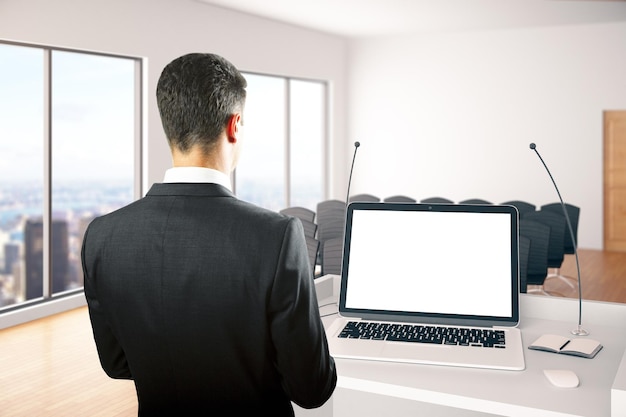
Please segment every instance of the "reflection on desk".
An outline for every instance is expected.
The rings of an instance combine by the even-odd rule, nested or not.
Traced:
[[[419,415],[438,416],[477,416],[492,415],[515,416],[611,416],[611,392],[615,400],[624,393],[617,384],[625,378],[621,373],[626,372],[626,366],[619,367],[626,348],[626,305],[622,304],[585,301],[583,305],[583,324],[604,347],[594,359],[583,358],[525,349],[527,370],[523,371],[504,371],[438,366],[337,359],[338,381],[336,391],[327,405],[317,410],[297,410],[297,415],[341,416]],[[522,294],[520,304],[522,338],[525,348],[541,335],[546,333],[568,335],[578,322],[578,300]],[[336,317],[339,276],[330,275],[316,279],[316,287],[322,320],[327,328]],[[543,369],[570,369],[580,377],[580,387],[571,389],[557,388],[550,384],[543,374]],[[620,403],[614,400],[614,415],[626,415],[626,410],[617,411]]]

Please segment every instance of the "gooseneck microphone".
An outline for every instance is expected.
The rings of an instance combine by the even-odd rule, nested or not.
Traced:
[[[543,159],[537,150],[535,143],[530,143],[530,149],[535,151],[546,170],[556,190],[563,210],[573,244],[577,270],[578,284],[579,310],[578,326],[570,332],[573,334],[580,336],[586,336],[590,333],[582,327],[582,299],[581,278],[578,254],[577,249],[577,244],[567,209],[554,179]]]
[[[351,183],[352,176],[354,165],[355,160],[358,148],[360,147],[360,142],[356,141],[355,143],[354,141],[354,148],[355,146],[352,163],[350,171],[348,184],[347,188],[346,205],[350,204],[349,203],[349,199]]]

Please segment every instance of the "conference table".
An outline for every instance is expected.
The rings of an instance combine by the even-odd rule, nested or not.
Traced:
[[[297,416],[395,416],[462,416],[587,416],[591,417],[626,416],[626,304],[582,300],[582,326],[591,333],[586,337],[598,340],[604,348],[592,359],[527,349],[530,344],[543,334],[554,334],[573,337],[570,332],[578,324],[579,312],[578,299],[526,294],[520,294],[520,321],[526,366],[524,371],[507,371],[446,366],[393,363],[366,360],[336,359],[338,377],[337,388],[329,401],[319,409],[307,410],[295,407]],[[340,277],[336,275],[327,275],[316,279],[316,290],[322,319],[326,328],[336,319]],[[578,375],[581,384],[576,388],[559,388],[552,385],[542,371],[546,369],[570,369]]]

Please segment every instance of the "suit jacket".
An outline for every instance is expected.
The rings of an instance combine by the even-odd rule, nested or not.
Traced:
[[[228,189],[216,184],[179,183],[175,184],[154,184],[145,197],[123,208],[94,220],[85,233],[82,251],[85,293],[95,340],[102,367],[110,377],[135,380],[140,415],[202,415],[243,412],[265,415],[294,415],[291,401],[305,408],[319,407],[330,397],[336,385],[335,363],[330,355],[318,308],[303,230],[299,220],[240,201]]]

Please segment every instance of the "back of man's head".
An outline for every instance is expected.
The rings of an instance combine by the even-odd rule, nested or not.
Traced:
[[[184,153],[188,152],[194,145],[199,145],[209,150],[213,142],[222,132],[232,114],[243,111],[245,103],[247,82],[234,65],[219,55],[204,53],[191,53],[175,59],[163,69],[157,85],[156,96],[163,127],[170,146]]]

